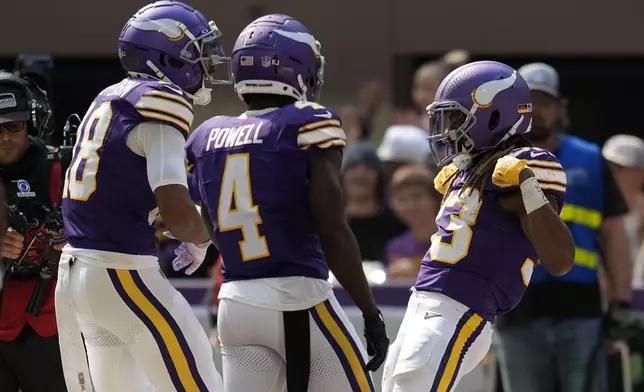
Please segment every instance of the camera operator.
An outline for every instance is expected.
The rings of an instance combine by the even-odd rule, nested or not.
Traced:
[[[4,192],[9,224],[2,248],[2,259],[0,266],[5,272],[0,300],[0,392],[53,392],[66,391],[60,355],[54,307],[54,295],[57,264],[64,239],[59,206],[63,169],[53,150],[45,145],[41,138],[51,113],[49,106],[37,99],[31,89],[36,88],[11,73],[0,72],[0,177],[4,185]]]

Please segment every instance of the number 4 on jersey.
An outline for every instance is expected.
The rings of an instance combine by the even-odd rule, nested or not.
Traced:
[[[250,159],[248,153],[228,155],[225,166],[221,186],[217,220],[219,231],[223,232],[235,230],[241,230],[243,238],[239,243],[241,255],[244,262],[268,257],[270,254],[266,240],[259,232],[258,227],[262,222],[258,206],[253,204],[250,175]]]

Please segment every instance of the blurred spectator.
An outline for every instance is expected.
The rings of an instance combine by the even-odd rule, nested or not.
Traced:
[[[347,139],[347,144],[352,144],[358,141],[362,138],[363,134],[363,130],[358,109],[354,106],[347,105],[341,108],[339,112],[339,115],[342,122],[342,126],[345,132]]]
[[[434,100],[438,88],[443,79],[451,72],[455,69],[468,63],[470,58],[470,54],[463,50],[452,50],[438,60],[431,61],[424,64],[417,69],[414,74],[412,90],[412,99],[416,110],[419,116],[415,124],[426,129],[429,123],[428,117],[426,109]]]
[[[602,152],[605,160],[609,162],[612,171],[628,206],[629,212],[624,219],[625,231],[629,241],[631,254],[635,262],[633,277],[633,283],[635,287],[644,287],[644,249],[642,245],[644,237],[644,140],[632,135],[614,135],[604,145]]]
[[[629,213],[625,219],[626,234],[629,238],[632,253],[634,257],[642,244],[642,217],[644,217],[644,141],[636,136],[628,135],[615,135],[606,142],[602,150],[603,158],[609,162],[613,174],[629,208]]]
[[[350,144],[360,140],[367,140],[372,136],[373,124],[375,118],[384,100],[384,94],[381,83],[377,81],[371,81],[362,85],[358,93],[358,105],[348,105],[343,107],[338,111],[343,124],[343,128],[347,136],[347,143]]]
[[[630,260],[621,218],[627,211],[624,201],[597,145],[563,133],[567,122],[566,100],[559,95],[559,78],[555,69],[543,63],[524,65],[518,71],[524,78],[532,91],[533,119],[531,132],[526,135],[535,146],[548,150],[556,155],[567,174],[567,189],[566,204],[561,214],[563,220],[568,224],[576,245],[575,267],[565,276],[551,276],[539,264],[535,267],[530,283],[518,307],[498,320],[497,328],[500,344],[500,361],[504,390],[511,392],[548,392],[558,390],[569,392],[606,391],[607,354],[605,350],[606,334],[604,327],[616,321],[610,312],[604,324],[598,272],[601,250],[610,288],[608,295],[612,309],[627,313],[632,299]]]
[[[387,205],[386,196],[386,181],[381,163],[371,145],[366,142],[359,142],[347,147],[344,154],[342,177],[346,205],[345,209],[349,224],[357,240],[364,260],[383,261],[387,241],[401,233],[406,229]]]
[[[384,137],[377,151],[378,157],[382,162],[385,173],[389,179],[397,169],[404,165],[413,164],[427,164],[430,151],[427,139],[427,133],[422,129],[413,125],[393,125],[386,130]]]
[[[384,93],[382,85],[379,81],[370,81],[363,84],[358,93],[358,112],[359,120],[362,131],[359,139],[363,140],[370,138],[373,133],[373,123],[384,100]]]
[[[437,230],[435,221],[441,202],[442,197],[434,188],[433,180],[434,174],[424,165],[410,165],[398,169],[393,176],[391,183],[391,193],[392,207],[397,214],[410,229],[406,232],[394,238],[388,242],[385,262],[388,266],[388,274],[392,277],[401,277],[416,278],[421,262],[430,245],[431,237]]]

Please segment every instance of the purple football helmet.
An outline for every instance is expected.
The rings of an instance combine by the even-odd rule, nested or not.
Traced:
[[[118,54],[123,67],[130,77],[154,78],[175,84],[185,91],[197,105],[206,105],[210,100],[210,90],[205,84],[231,84],[230,58],[225,56],[220,39],[221,33],[213,21],[209,22],[201,12],[179,1],[161,0],[150,4],[139,10],[126,24],[120,33]],[[225,77],[220,79],[215,78],[215,69],[226,66]]]
[[[467,168],[473,157],[482,152],[494,148],[512,136],[529,132],[532,121],[532,108],[530,90],[524,79],[512,68],[502,63],[491,61],[478,61],[461,66],[449,74],[440,84],[435,97],[435,102],[428,106],[430,135],[429,139],[433,157],[439,167],[452,162],[461,169]]]
[[[318,101],[323,83],[324,59],[320,51],[321,45],[304,25],[290,16],[275,14],[261,17],[247,26],[238,37],[232,53],[232,67],[235,89],[240,97],[244,94],[265,94],[286,95],[301,101]]]

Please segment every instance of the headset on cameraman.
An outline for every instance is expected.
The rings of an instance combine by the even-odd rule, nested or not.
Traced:
[[[23,91],[28,103],[30,115],[27,123],[28,135],[41,139],[45,136],[49,135],[53,130],[46,134],[47,127],[53,116],[47,93],[28,77],[22,78],[12,73],[5,71],[0,71],[0,86],[8,84],[19,88]],[[52,204],[60,204],[63,183],[63,175],[69,165],[69,160],[64,157],[59,153],[59,149],[47,146],[48,153],[46,158],[51,162],[50,179],[50,196]],[[37,91],[44,99],[38,100],[34,95],[33,91]]]
[[[40,138],[46,136],[44,133],[53,114],[47,97],[47,93],[29,78],[22,78],[6,71],[0,71],[0,85],[5,84],[9,84],[19,88],[23,91],[28,101],[31,120],[27,121],[29,135]],[[40,101],[35,98],[33,91],[37,91],[44,97],[43,101]]]

